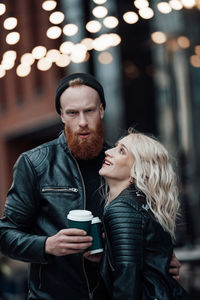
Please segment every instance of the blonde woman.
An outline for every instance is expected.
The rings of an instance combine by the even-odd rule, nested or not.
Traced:
[[[107,203],[104,213],[103,220],[106,242],[106,247],[101,270],[101,274],[111,299],[116,300],[153,300],[189,299],[187,294],[179,284],[169,273],[169,265],[173,251],[173,241],[175,234],[176,219],[179,212],[177,181],[175,173],[170,162],[168,153],[164,146],[154,139],[143,134],[131,132],[118,142],[115,147],[105,152],[105,160],[99,172],[105,179],[108,186]]]

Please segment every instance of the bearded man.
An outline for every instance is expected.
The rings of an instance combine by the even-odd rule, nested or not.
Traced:
[[[93,215],[101,217],[103,212],[104,204],[99,193],[100,179],[98,172],[101,167],[104,157],[104,151],[108,148],[104,143],[103,117],[106,104],[102,86],[92,75],[84,73],[76,73],[63,78],[56,91],[56,108],[65,126],[64,130],[58,138],[26,152],[21,155],[15,165],[12,185],[8,193],[4,215],[0,223],[0,249],[4,255],[30,263],[28,300],[87,300],[92,299],[107,300],[107,295],[98,275],[98,263],[91,261],[90,257],[84,258],[83,253],[92,243],[92,238],[83,230],[67,228],[67,215],[71,209],[87,209],[92,211]],[[173,258],[172,263],[174,276],[179,273],[179,262]]]

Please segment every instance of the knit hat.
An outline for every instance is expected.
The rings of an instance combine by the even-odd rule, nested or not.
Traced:
[[[79,78],[83,81],[83,84],[88,86],[96,90],[98,93],[104,109],[105,109],[106,104],[105,102],[104,91],[102,85],[97,81],[95,77],[90,74],[86,73],[74,73],[70,75],[63,78],[62,78],[56,91],[56,95],[55,100],[56,111],[60,114],[60,97],[63,92],[69,87],[69,82],[72,80]]]

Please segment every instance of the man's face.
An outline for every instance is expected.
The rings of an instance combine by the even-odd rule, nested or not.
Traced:
[[[61,118],[65,126],[65,131],[68,145],[71,151],[76,158],[85,159],[90,159],[96,157],[102,149],[103,145],[104,135],[103,128],[103,124],[102,120],[104,115],[104,110],[101,103],[99,96],[96,90],[92,88],[85,85],[80,85],[67,88],[63,93],[60,98],[61,110]]]

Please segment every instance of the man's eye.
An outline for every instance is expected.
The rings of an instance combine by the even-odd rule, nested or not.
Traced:
[[[74,111],[71,111],[66,113],[69,115],[76,115],[78,113]]]

